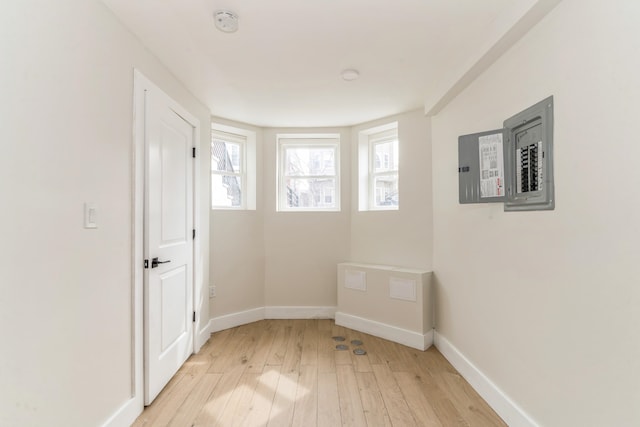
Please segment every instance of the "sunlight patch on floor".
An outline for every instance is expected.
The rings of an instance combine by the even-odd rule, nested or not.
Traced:
[[[246,385],[239,385],[234,389],[221,395],[210,401],[205,405],[204,410],[212,417],[219,419],[226,410],[235,410],[235,408],[226,408],[233,393],[243,395],[252,394],[252,400],[251,411],[257,411],[261,408],[266,408],[265,413],[265,419],[245,422],[246,425],[251,426],[254,421],[256,426],[263,425],[270,419],[273,419],[283,412],[288,407],[290,407],[310,393],[309,389],[299,384],[288,376],[281,374],[279,370],[271,369],[262,373],[258,378],[258,385],[252,390]]]

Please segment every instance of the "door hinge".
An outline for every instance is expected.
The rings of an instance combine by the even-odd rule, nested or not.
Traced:
[[[150,260],[146,259],[144,261],[144,268],[147,269],[149,268],[149,261]]]
[[[192,231],[192,237],[195,241],[196,234],[196,230],[194,228]]]
[[[196,320],[196,313],[194,310],[193,315],[193,322],[197,321]]]
[[[195,158],[196,158],[196,147],[192,147],[192,157]]]

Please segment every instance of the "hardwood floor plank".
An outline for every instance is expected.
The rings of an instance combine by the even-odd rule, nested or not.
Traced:
[[[505,424],[477,393],[433,346],[425,352],[413,351],[419,367],[423,381],[428,380],[427,374],[431,379],[428,386],[424,388],[425,391],[437,389],[440,394],[440,400],[434,400],[434,408],[440,418],[450,420],[462,418],[456,425],[466,425],[470,423],[480,426],[500,426]],[[427,393],[427,398],[431,398]]]
[[[368,426],[383,426],[387,427],[392,426],[392,424],[386,409],[374,374],[370,372],[355,372],[363,409]]]
[[[293,327],[292,326],[292,321],[288,320],[271,320],[274,331],[274,339],[271,348],[267,357],[267,365],[282,365],[286,354],[287,346],[291,336]]]
[[[445,390],[438,386],[437,381],[426,367],[419,363],[415,372],[415,378],[424,396],[430,404],[441,423],[446,426],[463,426],[467,424],[466,420],[451,402]]]
[[[384,403],[391,421],[394,426],[418,426],[414,418],[394,376],[388,365],[384,364],[372,365],[373,370]]]
[[[333,427],[342,425],[342,422],[340,410],[340,404],[338,394],[337,377],[335,372],[318,372],[318,427]]]
[[[398,353],[400,358],[407,366],[407,371],[412,371],[416,367],[424,363],[419,359],[418,355],[425,352],[413,348],[402,345],[398,345]]]
[[[180,381],[175,387],[173,391],[167,395],[169,397],[156,406],[158,410],[149,425],[158,426],[167,426],[171,420],[192,391],[202,378],[200,375],[189,374],[185,374]]]
[[[274,332],[268,327],[261,335],[256,343],[256,348],[252,355],[248,361],[247,371],[254,373],[262,373],[266,364],[269,353],[274,340]]]
[[[380,364],[385,363],[383,356],[384,352],[383,347],[381,343],[383,341],[381,338],[375,337],[364,333],[363,342],[363,348],[368,351],[367,355],[370,365]]]
[[[212,334],[210,338],[207,342],[207,346],[204,351],[210,355],[212,359],[220,355],[226,348],[226,344],[228,340],[234,333],[234,329],[227,329]]]
[[[338,365],[336,368],[341,417],[343,426],[365,426],[366,422],[363,409],[355,373],[351,365]]]
[[[260,334],[260,332],[255,329],[255,323],[254,327],[246,329],[244,334],[238,334],[238,344],[235,349],[234,353],[225,354],[225,352],[217,358],[214,364],[221,359],[224,363],[221,368],[225,371],[234,366],[241,365],[247,365],[248,369],[248,362],[255,352],[257,348],[256,347]]]
[[[242,344],[242,340],[246,338],[246,334],[242,334],[236,329],[232,329],[230,336],[225,340],[224,348],[220,348],[207,371],[209,373],[225,373],[231,369],[235,358],[237,357],[238,350]],[[216,347],[222,347],[221,345]]]
[[[249,406],[249,413],[241,425],[247,427],[266,426],[269,420],[280,375],[280,366],[267,366],[262,374],[258,377],[258,383]]]
[[[185,374],[198,375],[204,375],[208,370],[210,365],[214,360],[208,352],[199,352],[199,353],[191,355],[179,370],[178,372]]]
[[[356,372],[372,372],[372,368],[369,360],[368,353],[365,346],[359,346],[349,345],[349,352],[351,356],[352,360],[352,364]],[[357,355],[352,352],[356,349],[362,349],[367,351],[367,355]]]
[[[244,421],[248,414],[249,406],[258,383],[259,374],[244,372],[230,396],[227,404],[219,419],[219,425],[227,427],[228,426],[234,427],[239,425]]]
[[[421,426],[428,426],[439,427],[443,425],[437,416],[431,404],[422,392],[419,381],[414,373],[406,372],[395,372],[393,374],[416,421]]]
[[[327,332],[329,335],[330,333],[334,323],[334,319],[318,319],[318,331],[323,332]]]
[[[467,382],[456,372],[444,372],[436,376],[436,381],[440,389],[442,389],[458,411],[467,422],[475,426],[485,427],[494,426],[507,426],[498,416]]]
[[[299,372],[299,369],[302,352],[302,344],[304,336],[304,321],[294,322],[292,329],[287,345],[286,351],[282,365],[283,366],[282,371],[285,373]]]
[[[191,426],[197,415],[201,411],[215,387],[221,378],[223,374],[211,374],[203,373],[200,380],[193,389],[168,424],[170,426],[176,427],[187,426]]]
[[[304,366],[306,365],[317,366],[318,360],[318,338],[317,319],[310,319],[305,321],[305,326],[300,364]]]
[[[301,365],[296,392],[295,399],[294,412],[292,426],[307,426],[312,427],[317,425],[318,391],[317,367],[308,365]]]
[[[269,417],[268,427],[281,427],[290,426],[293,418],[296,394],[299,374],[297,372],[287,373],[281,371],[271,411]]]
[[[406,351],[407,347],[385,340],[382,343],[387,359],[387,364],[393,372],[413,372],[415,369],[415,361],[411,359],[411,357],[407,355]]]
[[[349,350],[334,350],[334,363],[336,366],[336,372],[337,370],[337,366],[345,366],[343,365],[351,366],[352,364],[352,358]],[[334,343],[334,348],[336,344],[338,343]]]
[[[245,370],[245,366],[237,366],[223,375],[209,397],[207,402],[196,417],[193,427],[208,427],[221,425],[219,420],[221,415],[224,411],[242,375]]]
[[[441,423],[445,426],[470,427],[471,425],[462,415],[448,398],[440,399],[432,402],[432,405]],[[504,425],[499,422],[490,425],[497,426]],[[481,425],[476,423],[474,426]]]
[[[418,364],[424,369],[428,370],[430,374],[434,377],[438,374],[443,372],[456,373],[457,371],[453,367],[439,352],[434,346],[433,346],[423,352],[415,350],[415,356]]]
[[[319,373],[335,373],[336,359],[335,352],[336,352],[335,348],[336,342],[332,339],[331,326],[331,320],[327,319],[324,319],[319,321],[318,328],[317,364]]]

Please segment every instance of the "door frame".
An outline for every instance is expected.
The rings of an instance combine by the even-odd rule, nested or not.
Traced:
[[[132,217],[132,239],[133,243],[132,272],[132,308],[131,312],[132,328],[132,352],[131,393],[139,414],[144,408],[144,253],[144,216],[145,194],[145,92],[150,91],[163,91],[138,70],[134,68],[134,103],[132,168],[133,172]],[[196,311],[196,320],[193,325],[192,332],[193,353],[197,352],[204,343],[203,337],[208,338],[208,320],[201,318],[199,299],[204,295],[204,282],[202,236],[197,235],[193,242],[193,289],[192,294],[194,311]],[[166,93],[171,109],[193,127],[194,148],[199,151],[201,136],[200,121]],[[200,209],[200,162],[197,156],[192,169],[193,177],[193,225],[195,230],[201,230]]]

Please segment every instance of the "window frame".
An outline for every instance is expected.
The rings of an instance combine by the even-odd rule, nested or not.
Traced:
[[[359,132],[358,149],[358,188],[359,192],[358,197],[358,211],[388,211],[399,210],[399,196],[397,205],[376,205],[376,179],[382,176],[395,176],[398,183],[398,197],[400,190],[400,151],[401,151],[398,127],[398,122],[393,122],[363,130]],[[397,141],[397,152],[398,158],[397,169],[387,169],[380,172],[376,172],[376,157],[375,148],[377,145],[387,143],[393,141]],[[385,159],[380,157],[380,169],[385,165]]]
[[[276,208],[278,212],[339,212],[341,209],[340,184],[340,134],[277,134],[277,204]],[[306,179],[334,179],[333,195],[334,203],[334,207],[293,207],[289,206],[287,201],[286,178],[297,178]],[[286,175],[286,160],[287,148],[319,148],[323,149],[330,148],[333,150],[334,160],[334,175],[325,174],[321,175]],[[325,200],[326,194],[322,193],[321,198]]]
[[[211,130],[210,156],[213,158],[213,145],[215,139],[239,145],[239,158],[240,172],[218,171],[213,169],[213,164],[210,165],[210,179],[211,187],[210,192],[211,198],[210,205],[210,209],[215,210],[256,210],[256,136],[255,132],[235,127],[212,123]],[[214,176],[237,176],[240,180],[241,201],[240,206],[214,205]]]
[[[399,153],[399,143],[397,130],[395,128],[369,135],[368,141],[369,147],[369,177],[368,181],[369,195],[369,210],[397,210],[400,205],[377,205],[376,179],[385,176],[394,176],[399,185],[399,163],[397,168],[392,169],[390,159],[387,152],[380,160],[380,167],[381,171],[376,171],[376,146],[389,143],[394,141],[398,146]]]

